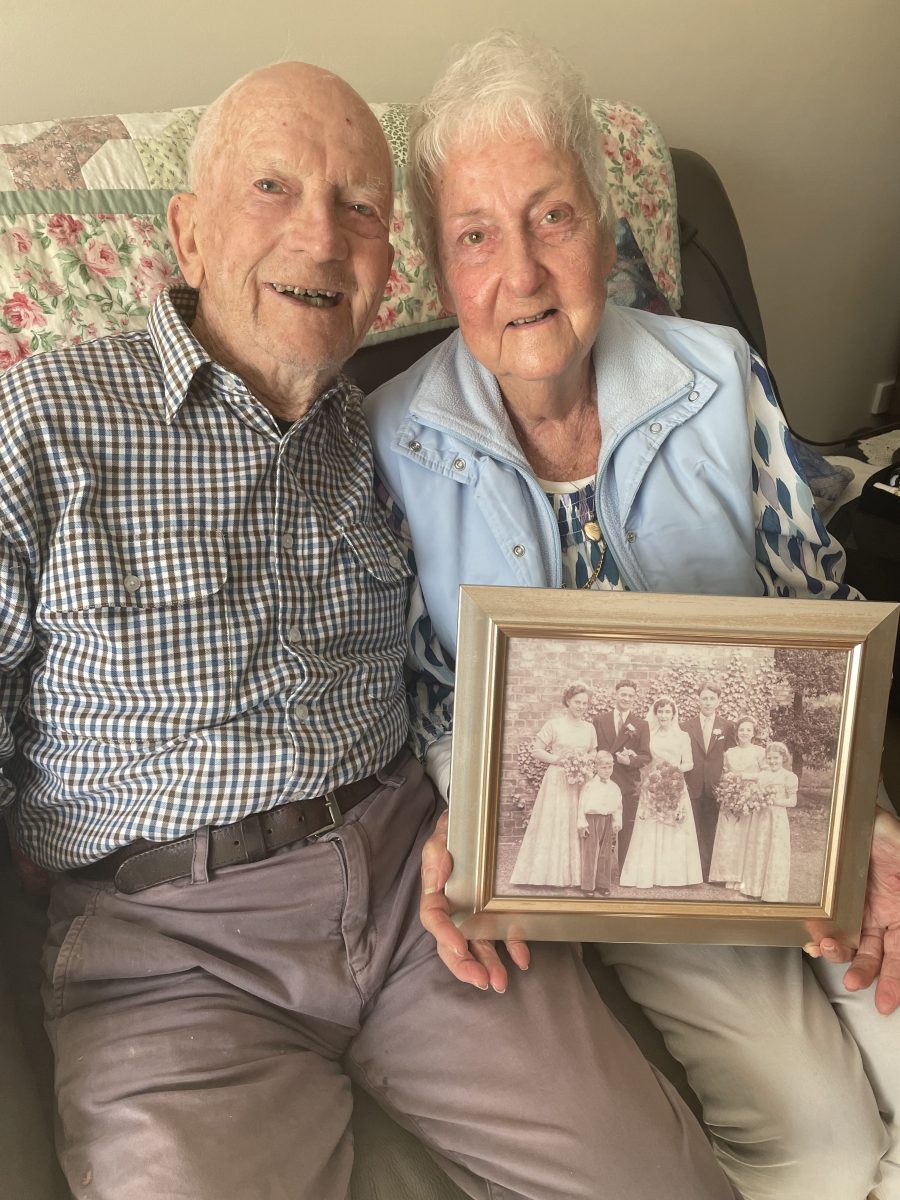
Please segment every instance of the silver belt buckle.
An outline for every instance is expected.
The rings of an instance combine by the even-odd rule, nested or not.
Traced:
[[[307,836],[307,840],[315,840],[341,826],[345,823],[344,817],[334,793],[333,791],[324,795],[324,799],[331,821]]]

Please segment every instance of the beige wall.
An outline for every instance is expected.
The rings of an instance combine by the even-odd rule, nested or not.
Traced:
[[[833,438],[865,421],[875,382],[896,377],[900,350],[900,9],[898,0],[511,0],[475,0],[308,3],[286,0],[159,0],[139,5],[132,0],[0,1],[0,124],[101,112],[155,109],[206,102],[240,73],[280,57],[304,57],[343,73],[369,100],[414,100],[440,70],[452,45],[502,25],[529,28],[568,54],[584,71],[594,93],[636,102],[652,112],[672,145],[692,147],[710,159],[724,180],[743,229],[769,341],[770,356],[794,427],[810,438]]]

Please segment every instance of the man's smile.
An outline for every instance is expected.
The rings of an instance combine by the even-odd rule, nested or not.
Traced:
[[[285,295],[306,305],[320,308],[333,307],[339,303],[343,296],[342,292],[323,289],[300,287],[272,282],[271,286],[278,294]]]

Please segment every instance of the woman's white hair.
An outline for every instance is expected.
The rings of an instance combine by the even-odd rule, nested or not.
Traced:
[[[410,117],[407,181],[417,237],[430,266],[440,273],[434,178],[452,150],[460,145],[477,147],[489,141],[523,134],[536,136],[546,147],[571,153],[581,167],[597,208],[598,219],[608,230],[611,212],[601,137],[583,79],[558,52],[525,35],[500,29],[467,49],[447,70]]]

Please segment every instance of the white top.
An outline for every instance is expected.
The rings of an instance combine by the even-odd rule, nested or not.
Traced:
[[[587,814],[612,815],[617,818],[615,822],[617,828],[621,828],[622,820],[622,796],[619,786],[611,780],[602,781],[597,775],[584,783],[579,796],[577,827],[583,829],[587,828]]]

